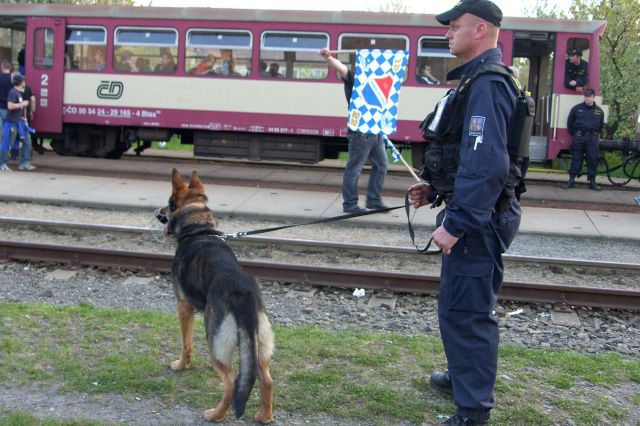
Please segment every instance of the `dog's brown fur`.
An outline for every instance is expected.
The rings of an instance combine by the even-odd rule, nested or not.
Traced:
[[[161,209],[161,215],[168,217],[167,232],[174,235],[178,242],[172,273],[173,286],[177,299],[177,313],[182,333],[182,353],[179,359],[171,363],[171,369],[176,371],[188,368],[192,360],[194,315],[196,310],[204,312],[205,326],[212,366],[221,378],[224,389],[224,396],[217,406],[204,412],[205,420],[220,422],[224,420],[232,403],[237,417],[242,416],[256,377],[260,380],[261,407],[253,419],[261,423],[273,422],[272,403],[272,380],[269,369],[270,361],[274,346],[273,335],[263,302],[261,292],[253,277],[246,273],[227,244],[219,236],[214,215],[206,206],[207,199],[204,188],[196,172],[192,172],[189,186],[185,183],[177,170],[173,168],[172,179],[172,194],[168,206]],[[231,362],[237,346],[240,352],[239,374],[235,380]]]

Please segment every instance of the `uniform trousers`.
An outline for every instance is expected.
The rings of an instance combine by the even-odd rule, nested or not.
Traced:
[[[493,393],[497,371],[499,336],[499,327],[493,311],[503,280],[503,269],[502,254],[509,246],[516,234],[520,221],[520,206],[513,198],[505,212],[493,214],[491,220],[482,229],[464,234],[453,247],[451,253],[443,257],[438,308],[440,332],[444,347],[458,415],[477,421],[486,421],[495,405]]]
[[[574,135],[571,147],[571,162],[569,170],[569,175],[574,177],[581,173],[583,159],[586,155],[587,167],[587,176],[589,181],[594,181],[597,173],[597,167],[599,159],[598,137],[594,135],[586,136],[580,136]]]

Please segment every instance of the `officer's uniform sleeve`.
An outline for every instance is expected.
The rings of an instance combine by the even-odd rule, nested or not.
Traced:
[[[572,80],[572,74],[570,68],[571,63],[568,59],[566,62],[565,60],[565,73],[564,84],[566,88],[574,88],[570,85],[570,81]]]
[[[569,134],[573,136],[574,132],[573,124],[575,120],[576,109],[575,105],[570,111],[570,112],[567,119],[567,129],[569,133]]]
[[[508,175],[510,162],[507,147],[508,124],[513,114],[515,103],[515,95],[502,76],[486,75],[479,78],[471,86],[465,111],[461,139],[459,168],[456,176],[452,200],[447,206],[443,226],[452,235],[459,237],[466,232],[477,230],[486,224],[490,219],[497,200],[501,193]]]

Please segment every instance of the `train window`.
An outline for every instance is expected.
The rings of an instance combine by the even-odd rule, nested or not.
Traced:
[[[419,39],[417,53],[417,63],[416,78],[419,83],[424,84],[447,84],[452,82],[446,82],[446,76],[449,71],[459,65],[460,61],[450,53],[449,42],[445,37],[426,36]]]
[[[178,69],[175,60],[177,54],[178,34],[175,29],[165,28],[141,28],[121,27],[116,29],[115,33],[113,66],[116,71],[129,72],[140,72],[173,73]]]
[[[583,60],[588,62],[589,58],[589,40],[585,38],[569,38],[567,44],[567,50],[566,57],[568,61],[571,52],[575,50],[581,52],[581,57]]]
[[[71,69],[101,71],[105,68],[106,58],[106,29],[101,27],[70,26],[66,28],[65,45],[65,68]]]
[[[49,69],[53,67],[54,43],[54,31],[50,28],[37,28],[34,32],[34,38],[33,61],[35,68],[42,69]]]
[[[247,76],[251,70],[252,46],[252,33],[245,31],[213,30],[195,29],[187,32],[187,38],[185,68],[188,73],[202,75],[214,75]]]
[[[328,73],[328,65],[318,53],[321,49],[329,46],[329,35],[322,33],[282,32],[264,32],[262,36],[260,56],[260,75],[268,77],[284,77],[296,79],[325,79]]]
[[[339,40],[339,50],[348,51],[337,55],[338,59],[349,66],[351,70],[355,70],[356,50],[363,49],[379,49],[384,50],[388,49],[395,50],[409,50],[409,42],[407,36],[397,35],[363,34],[341,34]],[[407,77],[405,72],[405,81]]]

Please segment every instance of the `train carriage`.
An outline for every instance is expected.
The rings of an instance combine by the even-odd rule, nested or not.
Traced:
[[[346,150],[346,105],[342,83],[317,52],[324,47],[343,52],[338,58],[353,65],[358,48],[403,49],[410,52],[406,79],[400,92],[398,130],[391,138],[412,151],[414,160],[420,163],[425,146],[417,126],[442,95],[457,82],[446,81],[446,72],[460,63],[449,52],[445,28],[437,23],[435,15],[351,12],[287,11],[24,4],[4,4],[0,13],[0,57],[15,59],[23,41],[26,45],[26,80],[39,101],[33,125],[40,135],[51,138],[54,150],[60,154],[117,158],[136,144],[138,153],[155,141],[178,135],[183,143],[193,144],[195,155],[271,160],[317,162]],[[534,163],[550,160],[569,147],[570,137],[565,126],[569,108],[582,101],[582,96],[563,86],[566,52],[579,47],[589,64],[589,85],[599,93],[600,38],[605,28],[605,22],[504,17],[499,43],[505,63],[520,69],[520,81],[536,100],[537,111],[530,152]],[[418,80],[417,72],[428,64],[438,83],[425,85]]]

